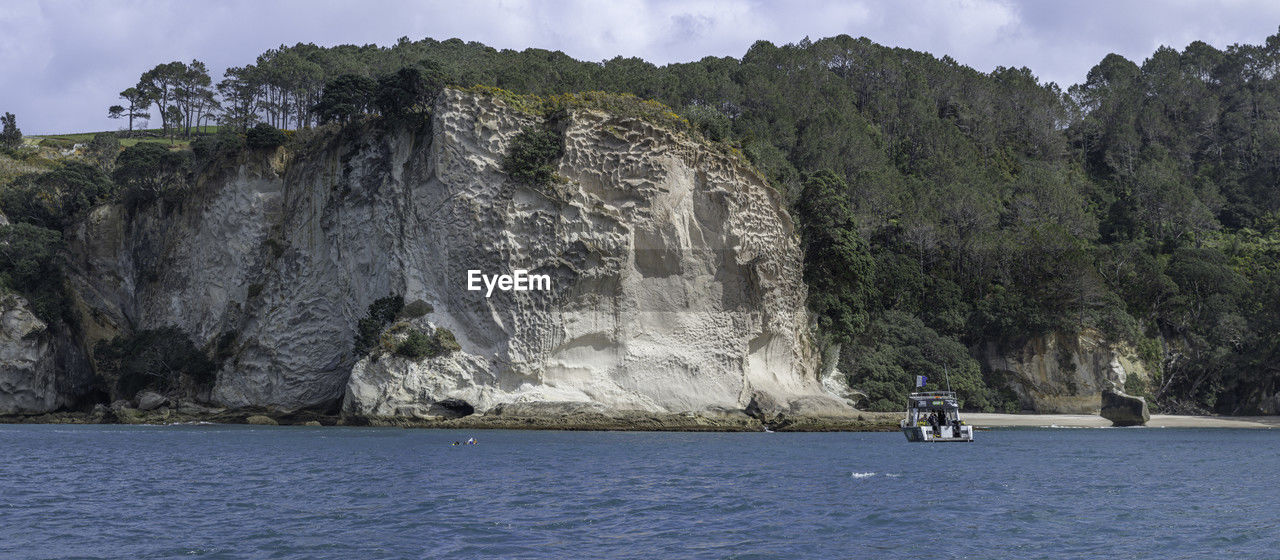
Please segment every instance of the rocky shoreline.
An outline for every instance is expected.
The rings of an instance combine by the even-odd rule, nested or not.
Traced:
[[[439,429],[509,429],[532,430],[610,431],[758,432],[764,430],[783,432],[882,432],[898,430],[899,414],[866,412],[845,416],[778,415],[763,420],[740,411],[697,413],[656,413],[641,411],[624,411],[609,413],[590,411],[571,411],[549,414],[496,413],[471,415],[457,418],[364,417],[320,413],[308,411],[284,412],[258,408],[223,409],[207,408],[195,404],[147,410],[118,406],[114,408],[99,406],[89,412],[62,411],[42,414],[16,415],[0,415],[1,424],[138,424],[161,425],[189,423],[322,426],[359,426]]]
[[[112,408],[100,406],[89,412],[63,411],[42,414],[0,415],[0,424],[106,424],[161,425],[200,423],[296,426],[324,426],[391,427],[429,429],[496,429],[519,430],[737,432],[890,432],[898,430],[899,413],[860,412],[847,416],[780,415],[763,419],[738,411],[681,414],[626,411],[605,414],[592,411],[569,411],[550,414],[497,413],[477,414],[456,418],[363,417],[303,411],[285,412],[258,408],[222,409],[189,404],[148,410],[125,407]],[[1097,415],[981,414],[966,414],[968,423],[984,428],[1040,427],[1089,428],[1112,427],[1111,422]],[[1259,429],[1280,428],[1280,416],[1219,417],[1210,416],[1153,415],[1146,428],[1246,428]]]

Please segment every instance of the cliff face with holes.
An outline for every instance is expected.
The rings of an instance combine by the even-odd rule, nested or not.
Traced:
[[[438,102],[430,122],[414,128],[365,128],[319,139],[290,157],[281,152],[269,165],[245,166],[203,183],[181,204],[161,204],[130,215],[118,207],[99,208],[70,235],[74,285],[86,348],[114,334],[174,324],[221,362],[215,385],[202,398],[224,407],[325,408],[360,417],[420,418],[521,409],[681,412],[740,410],[767,401],[778,411],[842,414],[848,408],[822,391],[817,350],[810,339],[798,239],[782,200],[739,159],[660,126],[586,109],[574,110],[557,124],[564,132],[564,155],[555,161],[563,181],[546,188],[519,183],[501,171],[501,162],[519,131],[542,120],[484,95],[447,90]],[[352,352],[358,324],[373,301],[391,294],[403,296],[419,313],[397,317],[367,357]],[[439,328],[451,330],[461,349],[441,357],[410,359],[390,351],[406,332]],[[551,278],[549,291],[468,291],[469,269],[492,275],[524,270]]]
[[[1107,342],[1101,334],[1091,330],[1072,334],[1056,332],[1033,338],[1016,347],[1010,348],[991,343],[983,347],[981,355],[985,365],[1008,381],[1009,386],[1018,396],[1023,408],[1045,414],[1097,414],[1102,406],[1102,393],[1109,388],[1123,390],[1129,377],[1136,376],[1145,384],[1150,376],[1130,346]]]

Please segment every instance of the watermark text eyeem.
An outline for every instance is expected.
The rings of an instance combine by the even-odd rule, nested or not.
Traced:
[[[518,269],[511,274],[485,275],[480,269],[469,269],[467,273],[467,291],[486,291],[486,297],[491,297],[496,289],[503,291],[545,291],[551,289],[551,279],[549,275],[541,274],[530,274],[528,270]]]

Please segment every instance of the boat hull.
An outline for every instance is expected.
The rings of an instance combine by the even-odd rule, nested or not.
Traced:
[[[903,432],[909,442],[973,442],[973,426],[963,425],[957,430],[951,426],[942,426],[936,435],[933,431],[932,426],[905,426],[901,428]]]

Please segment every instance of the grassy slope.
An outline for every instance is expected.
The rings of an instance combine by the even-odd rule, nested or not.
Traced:
[[[168,143],[174,146],[189,147],[190,139],[177,138],[172,140],[161,137],[162,129],[136,129],[133,133],[145,135],[137,137],[121,137],[120,142],[122,147],[132,146],[140,142],[150,141]],[[27,136],[35,140],[36,144],[43,139],[65,140],[77,143],[88,143],[98,132],[85,132],[79,133]],[[205,126],[192,129],[194,134],[213,134],[218,132],[219,126]],[[106,131],[118,134],[127,134],[127,131]]]

